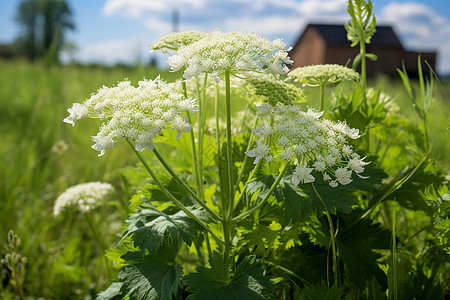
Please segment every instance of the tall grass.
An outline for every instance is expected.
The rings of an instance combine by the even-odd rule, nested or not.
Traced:
[[[20,62],[0,62],[0,130],[1,134],[0,157],[0,246],[4,244],[9,229],[14,229],[17,235],[22,238],[21,254],[29,258],[24,286],[25,295],[32,295],[59,298],[77,295],[93,294],[103,287],[105,273],[102,269],[102,262],[95,244],[84,219],[76,214],[58,218],[53,218],[53,207],[56,197],[67,188],[78,183],[93,181],[101,181],[112,182],[117,181],[116,170],[134,163],[135,159],[120,148],[107,154],[105,158],[98,158],[95,150],[88,151],[92,142],[89,137],[98,131],[98,126],[85,121],[81,130],[74,131],[62,121],[72,103],[82,101],[104,84],[110,86],[127,77],[135,83],[144,77],[152,78],[161,72],[152,68],[118,68],[70,66],[49,68],[40,64],[32,64]],[[105,238],[108,245],[115,240],[114,235],[122,224],[125,215],[115,209],[105,207],[93,220]],[[118,192],[116,198],[121,197]]]
[[[121,186],[115,170],[138,162],[131,154],[126,143],[119,143],[118,149],[106,152],[105,157],[98,158],[96,150],[89,150],[92,142],[89,136],[97,133],[98,125],[88,120],[77,124],[78,130],[71,130],[70,126],[61,121],[67,114],[66,110],[74,102],[81,102],[102,85],[110,86],[127,77],[135,84],[144,77],[152,79],[162,71],[148,67],[127,68],[123,67],[108,68],[99,66],[77,66],[51,67],[19,61],[0,63],[0,130],[1,134],[0,153],[0,246],[5,243],[8,231],[12,228],[22,240],[21,253],[28,258],[27,272],[24,284],[24,294],[57,299],[92,297],[109,284],[102,256],[83,217],[70,212],[59,218],[53,218],[53,207],[56,197],[71,185],[91,181],[103,181],[115,183],[116,187]],[[432,156],[442,162],[441,167],[448,169],[450,160],[448,132],[444,132],[450,113],[450,103],[444,95],[450,90],[450,84],[443,84],[443,93],[438,94],[435,104],[430,112],[429,129],[434,145]],[[108,246],[115,243],[126,213],[114,206],[104,206],[92,215],[92,221]],[[382,86],[384,91],[388,91],[398,104],[412,119],[417,117],[400,82],[380,78],[374,81],[369,81],[368,86]],[[179,75],[165,72],[161,76],[170,82]],[[118,189],[113,201],[126,201]]]

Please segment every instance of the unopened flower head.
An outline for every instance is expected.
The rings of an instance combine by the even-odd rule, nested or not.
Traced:
[[[290,80],[310,86],[318,86],[337,83],[343,81],[355,81],[359,79],[359,74],[355,71],[347,67],[335,64],[327,64],[323,65],[314,65],[297,68],[288,73],[288,77]]]
[[[292,62],[288,56],[286,46],[281,40],[277,39],[271,42],[267,39],[252,33],[238,32],[220,33],[222,32],[214,32],[207,35],[203,38],[183,48],[179,49],[177,53],[169,58],[168,62],[173,72],[184,68],[184,78],[189,79],[205,72],[210,74],[218,81],[220,81],[220,76],[226,71],[233,74],[249,72],[271,73],[275,75],[280,74],[285,74],[289,71],[285,64],[291,64]]]
[[[109,194],[114,190],[111,184],[98,182],[90,182],[87,183],[76,185],[69,188],[57,198],[54,207],[54,215],[57,216],[68,207],[76,207],[79,211],[84,213],[93,209]]]
[[[348,184],[352,181],[351,177],[353,172],[359,177],[364,178],[361,174],[366,164],[348,143],[348,139],[354,139],[359,137],[358,130],[350,127],[344,122],[335,122],[325,119],[319,119],[324,112],[317,112],[309,108],[307,112],[301,111],[299,107],[290,105],[280,105],[273,107],[263,105],[259,107],[261,124],[252,132],[259,137],[256,147],[246,154],[259,160],[263,158],[269,161],[273,159],[274,153],[287,162],[292,162],[296,167],[292,177],[292,183],[296,186],[300,183],[315,182],[313,172],[320,172],[323,179],[329,182],[330,186],[335,186],[339,183],[343,185]],[[268,141],[272,142],[275,147],[270,147]]]
[[[199,40],[207,35],[207,33],[195,31],[187,31],[185,32],[174,32],[162,37],[156,42],[152,46],[152,51],[160,50],[163,52],[167,52],[167,50],[177,50],[181,47],[189,45]]]
[[[251,89],[254,94],[263,98],[265,102],[268,102],[271,106],[275,106],[279,103],[283,104],[288,105],[298,102],[305,102],[305,98],[303,90],[295,86],[276,79],[271,76],[263,75],[258,76],[254,76],[247,80],[250,84]]]
[[[172,128],[177,131],[177,138],[184,132],[189,132],[192,126],[183,115],[183,112],[193,112],[198,110],[198,106],[193,99],[187,99],[181,94],[174,91],[171,84],[166,83],[158,78],[154,80],[144,80],[139,82],[138,87],[132,86],[129,81],[119,82],[117,86],[111,88],[103,87],[82,104],[76,103],[68,109],[69,115],[64,122],[74,125],[77,120],[88,117],[95,118],[100,118],[103,122],[97,135],[92,138],[95,143],[92,148],[101,152],[99,156],[103,155],[107,149],[112,149],[117,140],[124,138],[135,142],[135,150],[140,151],[147,149],[151,151],[154,147],[153,140],[169,123]]]

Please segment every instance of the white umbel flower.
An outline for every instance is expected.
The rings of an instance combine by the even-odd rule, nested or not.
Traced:
[[[184,132],[190,131],[192,126],[188,122],[183,113],[188,112],[194,112],[198,110],[198,106],[193,99],[187,99],[181,94],[175,92],[171,84],[166,83],[157,77],[155,80],[144,80],[139,82],[138,87],[132,86],[129,81],[119,82],[117,86],[111,88],[103,87],[82,104],[76,103],[68,109],[69,115],[64,122],[74,125],[76,121],[86,117],[100,118],[103,122],[97,135],[91,138],[96,143],[91,147],[100,152],[100,156],[104,154],[107,149],[112,149],[118,139],[125,138],[135,142],[137,152],[145,149],[152,150],[154,147],[153,140],[167,125],[171,125],[172,129],[177,131],[177,138]]]
[[[80,212],[84,213],[93,209],[109,194],[114,190],[112,185],[107,183],[97,182],[90,182],[87,183],[76,185],[69,188],[57,198],[54,207],[54,216],[57,216],[68,207],[77,207]]]
[[[183,77],[187,79],[192,77],[196,77],[202,73],[209,73],[218,81],[220,81],[220,76],[226,71],[233,73],[232,74],[249,72],[270,73],[274,75],[285,74],[289,71],[286,65],[293,63],[287,55],[287,49],[284,43],[280,40],[276,40],[272,42],[262,37],[252,33],[240,32],[231,32],[227,33],[213,32],[185,47],[179,49],[175,55],[169,57],[168,63],[173,71],[184,69]]]
[[[323,112],[318,112],[310,108],[305,113],[295,106],[279,104],[275,107],[265,106],[256,106],[260,112],[259,117],[262,125],[257,126],[254,132],[259,137],[256,147],[246,154],[251,157],[256,157],[255,163],[262,158],[272,161],[271,150],[266,143],[270,141],[277,145],[275,151],[283,150],[278,157],[287,162],[293,162],[296,167],[291,182],[296,186],[300,183],[306,183],[316,181],[312,172],[318,172],[322,174],[322,178],[334,187],[339,184],[346,185],[352,181],[351,176],[353,171],[361,178],[367,178],[360,175],[364,170],[364,166],[368,164],[361,159],[359,155],[353,151],[347,140],[359,137],[358,130],[351,128],[344,122],[337,123],[326,119],[321,119]]]

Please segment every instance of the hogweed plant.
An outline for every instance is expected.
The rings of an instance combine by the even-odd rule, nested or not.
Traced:
[[[360,148],[360,130],[330,111],[331,121],[323,111],[323,92],[319,111],[310,107],[310,100],[296,83],[323,87],[347,80],[357,81],[350,101],[361,101],[370,93],[375,102],[388,96],[365,88],[365,74],[361,80],[357,71],[338,65],[313,66],[290,71],[288,67],[293,62],[288,55],[289,48],[279,39],[272,41],[252,33],[240,32],[223,33],[218,31],[207,33],[191,31],[164,36],[151,47],[154,52],[160,50],[169,54],[168,63],[173,72],[178,72],[180,80],[171,84],[159,77],[138,82],[137,87],[126,79],[113,87],[102,87],[83,103],[76,103],[68,110],[69,116],[63,121],[73,125],[83,118],[99,119],[101,125],[97,134],[92,137],[94,149],[105,155],[123,138],[142,164],[127,175],[135,181],[147,173],[136,188],[137,192],[130,200],[130,211],[120,243],[111,258],[120,270],[118,277],[107,289],[99,294],[99,299],[242,299],[289,299],[295,296],[320,299],[331,293],[338,299],[346,292],[357,297],[375,298],[388,289],[385,270],[395,262],[386,258],[387,265],[380,266],[384,251],[389,251],[391,227],[382,228],[376,217],[380,206],[400,189],[419,170],[425,159],[398,180],[385,182],[387,175],[378,167],[376,155],[368,157]],[[352,42],[370,42],[373,19],[370,2],[349,1],[352,23],[347,28]],[[88,208],[90,204],[77,198],[68,202]],[[377,107],[387,116],[387,105],[384,100]]]

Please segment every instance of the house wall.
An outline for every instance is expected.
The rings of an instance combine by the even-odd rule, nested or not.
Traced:
[[[309,27],[304,31],[302,36],[298,42],[295,48],[291,50],[289,54],[291,59],[295,61],[293,62],[292,68],[302,67],[303,66],[315,64],[321,64],[325,62],[325,49],[326,45],[324,40],[319,34],[316,29]]]

